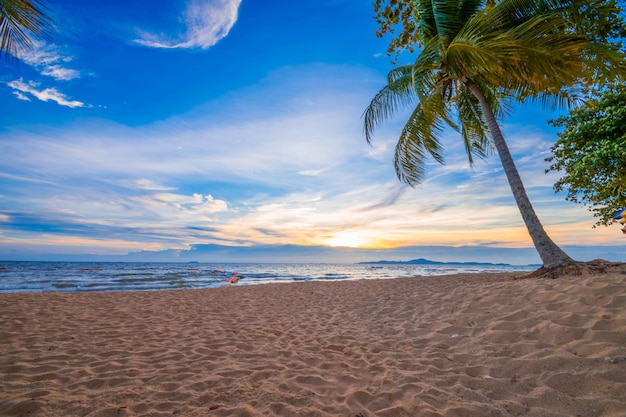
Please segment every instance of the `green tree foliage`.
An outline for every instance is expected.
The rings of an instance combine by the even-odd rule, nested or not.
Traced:
[[[374,0],[375,17],[380,27],[375,34],[380,38],[388,35],[392,36],[388,51],[389,55],[407,50],[413,52],[420,41],[418,26],[420,19],[420,13],[424,13],[420,8],[420,3],[412,0]],[[596,40],[610,43],[619,49],[623,43],[623,39],[626,35],[626,29],[623,18],[623,6],[624,0],[591,0],[582,3],[579,7],[579,12],[587,18],[579,22],[577,30],[593,36]],[[485,7],[492,7],[496,0],[483,0]]]
[[[380,38],[388,34],[397,35],[391,39],[387,53],[389,55],[406,50],[414,53],[414,46],[419,40],[417,34],[416,21],[414,18],[414,11],[411,0],[375,0],[374,5],[374,9],[376,13],[376,19],[380,27],[375,34]],[[398,28],[400,29],[399,33],[395,33]]]
[[[31,49],[33,45],[32,36],[45,37],[49,35],[51,28],[50,18],[43,11],[43,3],[39,0],[0,0],[0,55],[5,55],[10,54],[18,58],[20,51]]]
[[[395,166],[399,179],[413,185],[422,182],[426,160],[431,157],[443,164],[442,134],[446,125],[460,132],[471,164],[474,157],[485,157],[493,145],[497,151],[520,212],[535,246],[546,268],[573,262],[548,236],[536,215],[527,195],[497,121],[506,114],[507,104],[514,100],[524,101],[529,98],[545,104],[559,105],[570,103],[567,88],[579,85],[581,81],[592,84],[599,75],[617,77],[625,72],[623,56],[609,41],[610,27],[604,16],[614,16],[615,8],[611,1],[581,0],[377,0],[374,4],[380,26],[379,37],[388,32],[396,35],[390,46],[390,52],[417,49],[418,53],[414,63],[397,67],[388,74],[388,83],[372,100],[364,113],[364,128],[367,141],[371,140],[373,130],[404,107],[414,107],[396,145]],[[591,10],[599,16],[597,25],[589,24]]]
[[[550,122],[557,127],[565,127],[559,135],[559,139],[551,149],[553,156],[545,159],[552,164],[547,171],[558,171],[563,173],[563,177],[554,184],[555,191],[567,191],[567,200],[586,205],[598,220],[596,225],[608,225],[615,214],[619,209],[626,207],[626,86],[618,85],[607,90],[598,98],[587,101],[584,105],[571,111],[569,115]]]

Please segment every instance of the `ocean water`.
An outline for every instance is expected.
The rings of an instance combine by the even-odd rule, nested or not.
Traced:
[[[250,285],[280,282],[382,279],[466,273],[515,272],[536,270],[537,266],[480,265],[470,264],[421,265],[399,264],[317,264],[209,263],[158,263],[108,262],[94,263],[72,262],[0,262],[0,292],[44,292],[125,291],[206,288],[213,288],[228,285]],[[231,284],[226,280],[234,275],[241,278],[236,284]]]

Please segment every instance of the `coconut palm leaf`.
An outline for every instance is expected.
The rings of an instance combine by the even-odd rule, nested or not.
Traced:
[[[398,178],[402,181],[412,186],[419,184],[423,179],[427,159],[429,155],[439,162],[443,164],[442,149],[440,140],[440,136],[444,131],[445,126],[441,118],[436,117],[435,113],[431,111],[424,111],[424,105],[417,105],[413,111],[403,129],[396,146],[394,158],[394,165]],[[438,99],[433,96],[433,100]]]
[[[385,121],[391,118],[400,110],[415,102],[415,92],[412,86],[412,66],[405,66],[399,67],[390,72],[388,76],[388,84],[378,92],[364,112],[363,117],[365,121],[364,128],[364,132],[369,144],[374,129]]]
[[[456,103],[458,110],[458,117],[461,128],[461,134],[470,165],[474,162],[474,156],[481,158],[485,158],[491,151],[493,146],[491,141],[491,137],[486,124],[478,101],[464,85],[458,87],[464,90],[458,93]]]
[[[9,54],[17,57],[20,51],[31,49],[33,45],[31,35],[46,37],[49,35],[51,28],[50,18],[43,11],[43,4],[38,0],[0,0],[0,53]]]

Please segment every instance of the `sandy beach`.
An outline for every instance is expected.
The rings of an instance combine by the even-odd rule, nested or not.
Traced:
[[[244,416],[483,417],[510,416],[561,417],[626,416],[626,265],[614,265],[599,275],[566,276],[556,279],[518,279],[525,274],[461,275],[347,282],[311,282],[225,287],[214,289],[113,293],[30,293],[0,294],[0,416]]]

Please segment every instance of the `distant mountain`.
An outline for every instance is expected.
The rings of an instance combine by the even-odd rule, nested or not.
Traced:
[[[471,265],[494,266],[510,266],[510,264],[504,263],[500,263],[476,262],[444,262],[434,261],[422,258],[406,261],[389,261],[383,260],[377,261],[359,262],[359,264],[396,264],[437,265]]]

